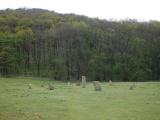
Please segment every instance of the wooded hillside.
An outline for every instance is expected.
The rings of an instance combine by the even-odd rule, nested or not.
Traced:
[[[144,81],[149,80],[158,80],[160,75],[160,21],[139,22],[134,19],[128,19],[120,21],[112,20],[103,20],[96,18],[90,18],[86,16],[81,16],[73,14],[61,14],[46,10],[40,9],[25,9],[22,8],[14,10],[8,9],[4,10],[0,10],[0,72],[2,76],[7,76],[11,74],[24,74],[31,73],[37,76],[46,77],[51,77],[55,79],[64,79],[69,80],[72,78],[79,80],[82,75],[86,75],[94,80],[107,80],[111,79],[116,80]]]

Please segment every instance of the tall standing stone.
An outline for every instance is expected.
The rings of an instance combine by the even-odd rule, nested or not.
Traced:
[[[86,86],[86,77],[84,76],[82,76],[82,87],[85,88]]]

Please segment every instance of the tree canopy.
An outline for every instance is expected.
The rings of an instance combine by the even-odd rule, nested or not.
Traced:
[[[160,72],[160,21],[153,21],[140,22],[134,19],[118,20],[109,20],[94,18],[90,18],[86,16],[71,14],[61,14],[51,11],[40,9],[27,9],[22,8],[14,10],[10,9],[0,10],[0,72],[3,77],[12,74],[25,74],[28,72],[32,72],[35,76],[50,77],[59,80],[69,80],[72,78],[79,80],[81,75],[86,75],[93,80],[123,80],[136,81],[159,80]]]

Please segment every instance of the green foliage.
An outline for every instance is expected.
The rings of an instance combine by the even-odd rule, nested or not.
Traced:
[[[51,78],[58,79],[58,80],[63,79],[66,77],[66,68],[63,62],[62,58],[56,58],[52,60],[51,69],[50,67],[49,75]]]
[[[9,73],[10,71],[9,70],[15,66],[15,60],[16,60],[14,51],[16,51],[14,49],[8,46],[6,47],[4,47],[2,51],[0,53],[0,69],[3,75],[5,75]]]
[[[17,72],[22,71],[26,72],[31,71],[40,75],[60,79],[67,78],[68,80],[73,77],[77,77],[78,80],[81,75],[87,75],[92,78],[99,80],[115,79],[122,80],[132,80],[141,81],[149,79],[155,79],[159,80],[160,72],[160,35],[160,22],[156,21],[144,22],[138,22],[135,20],[129,19],[120,21],[102,20],[95,18],[90,18],[83,16],[72,14],[59,14],[51,11],[40,9],[28,9],[23,8],[15,10],[9,9],[4,10],[0,10],[0,40],[1,70],[6,66],[5,59],[7,58],[6,62],[12,61],[7,68],[12,74],[15,68]],[[14,54],[10,52],[14,50]]]
[[[25,35],[24,31],[20,30],[22,31],[18,31],[16,34],[16,38],[14,42],[15,45],[20,46],[23,42]]]

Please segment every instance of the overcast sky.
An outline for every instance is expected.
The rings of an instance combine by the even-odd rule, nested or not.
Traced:
[[[160,21],[160,0],[0,0],[0,9],[12,8],[13,9],[22,8],[26,7],[27,8],[40,8],[45,9],[52,10],[59,13],[74,13],[78,15],[85,15],[89,17],[97,17],[101,19],[111,19],[109,18],[118,19],[124,19],[128,18],[140,20],[146,20],[144,21],[151,20],[156,20]]]

